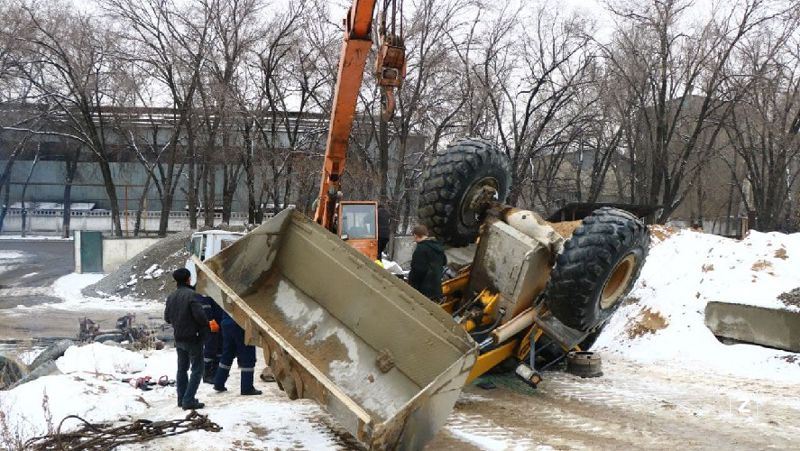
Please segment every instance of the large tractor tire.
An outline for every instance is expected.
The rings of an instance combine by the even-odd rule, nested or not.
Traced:
[[[557,257],[556,264],[543,294],[547,306],[561,323],[578,330],[587,331],[602,325],[616,310],[624,297],[630,291],[639,275],[648,252],[650,238],[647,227],[635,217],[626,211],[607,207],[603,207],[584,219],[564,246],[563,252]]]
[[[473,138],[464,138],[453,142],[437,154],[434,161],[423,175],[418,211],[419,220],[430,229],[431,233],[446,244],[453,246],[463,246],[474,242],[478,234],[480,225],[479,212],[474,209],[474,199],[482,194],[485,188],[491,188],[495,193],[495,199],[502,202],[508,194],[511,180],[509,158],[490,142]]]

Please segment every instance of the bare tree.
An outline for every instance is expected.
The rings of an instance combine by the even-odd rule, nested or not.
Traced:
[[[201,68],[205,61],[211,36],[212,11],[208,3],[197,6],[179,6],[173,3],[156,0],[103,0],[102,4],[111,16],[119,20],[123,31],[121,35],[125,40],[120,52],[125,59],[141,66],[150,76],[152,80],[160,84],[166,89],[173,111],[170,118],[169,137],[150,155],[140,156],[140,160],[148,162],[145,167],[150,173],[161,200],[161,214],[158,235],[165,236],[176,192],[180,183],[186,158],[180,153],[182,132],[188,123],[194,98],[200,84]],[[144,97],[140,95],[140,100],[145,101]],[[192,154],[188,159],[193,162]]]
[[[733,174],[732,180],[741,196],[747,210],[755,212],[756,222],[752,227],[763,232],[791,228],[793,219],[792,210],[795,206],[800,174],[800,83],[800,41],[796,32],[800,18],[800,11],[796,11],[779,24],[766,24],[753,38],[748,40],[737,57],[735,66],[752,74],[743,82],[740,77],[731,76],[730,81],[746,87],[737,87],[745,92],[741,102],[733,109],[725,127],[726,135],[736,152],[727,158]]]
[[[545,6],[510,11],[505,7],[489,22],[474,56],[461,57],[477,84],[475,105],[487,105],[492,122],[486,128],[473,130],[478,135],[496,140],[512,160],[512,189],[508,200],[513,203],[531,203],[533,198],[526,198],[526,187],[531,188],[530,195],[544,202],[549,199],[554,188],[553,181],[563,157],[561,153],[570,149],[576,138],[575,126],[582,118],[583,110],[576,107],[579,88],[590,81],[588,70],[594,57],[594,49],[588,36],[586,19],[574,15],[564,16]],[[472,111],[472,122],[476,125],[481,113]]]
[[[22,6],[29,18],[32,32],[30,37],[25,36],[20,39],[32,48],[31,65],[41,65],[41,71],[28,71],[27,76],[38,92],[40,102],[54,104],[61,116],[60,121],[67,130],[67,135],[85,145],[92,154],[99,167],[111,209],[112,223],[115,235],[122,236],[119,203],[110,163],[113,159],[113,150],[108,138],[109,122],[104,112],[103,106],[114,88],[109,85],[109,50],[112,38],[108,31],[99,26],[100,21],[88,14],[72,10],[70,6],[62,3],[45,4],[33,3]]]
[[[652,0],[643,5],[630,3],[610,8],[623,23],[623,28],[617,33],[614,45],[606,51],[606,57],[634,91],[637,99],[637,119],[643,123],[633,141],[630,157],[639,192],[632,196],[634,200],[663,206],[659,221],[666,221],[694,187],[703,166],[712,156],[725,119],[730,115],[743,92],[727,90],[725,67],[730,63],[734,51],[754,28],[782,13],[770,10],[763,0],[746,0],[726,9],[718,7],[704,26],[692,28],[683,23],[691,2],[679,0]],[[646,83],[638,83],[642,73],[646,75]]]

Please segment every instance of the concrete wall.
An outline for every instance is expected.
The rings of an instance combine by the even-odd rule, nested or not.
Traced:
[[[115,271],[120,266],[127,261],[150,246],[159,241],[159,238],[137,238],[111,239],[105,238],[103,241],[103,249],[102,253],[103,257],[103,272],[108,273]]]

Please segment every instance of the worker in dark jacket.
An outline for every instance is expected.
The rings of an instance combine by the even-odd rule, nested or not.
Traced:
[[[391,234],[390,225],[390,214],[388,209],[383,205],[379,205],[377,211],[378,221],[378,225],[377,229],[378,233],[378,259],[381,259],[384,251],[390,239]]]
[[[254,380],[254,369],[256,361],[256,351],[255,347],[246,345],[244,341],[244,330],[224,311],[221,325],[223,336],[223,351],[215,377],[214,382],[214,390],[220,392],[227,391],[225,384],[229,376],[231,366],[235,357],[238,363],[241,375],[240,391],[241,395],[261,395],[262,391],[255,389],[253,384]]]
[[[434,238],[428,236],[428,229],[423,225],[416,225],[413,230],[414,239],[417,244],[412,256],[410,272],[408,277],[410,285],[424,295],[433,300],[438,300],[442,297],[441,284],[444,267],[447,263],[443,245]]]
[[[198,401],[195,396],[201,380],[203,371],[203,342],[209,331],[209,323],[202,306],[197,300],[196,293],[190,285],[190,272],[185,268],[181,268],[173,272],[173,277],[177,284],[177,288],[167,299],[164,314],[165,321],[173,326],[178,365],[176,379],[176,383],[178,398],[178,406],[186,410],[200,409],[205,405]],[[191,366],[191,376],[186,376]]]
[[[222,321],[224,312],[220,306],[210,297],[196,293],[197,301],[202,305],[205,314],[209,321],[210,333],[205,337],[203,354],[204,360],[204,368],[203,383],[213,384],[215,375],[222,352],[222,334],[220,325]]]

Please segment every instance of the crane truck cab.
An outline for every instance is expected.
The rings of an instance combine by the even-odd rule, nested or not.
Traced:
[[[378,259],[378,225],[377,202],[373,201],[340,201],[338,212],[338,228],[337,233],[341,239],[345,241],[352,247],[369,258],[374,261]]]
[[[191,272],[191,284],[193,285],[197,282],[195,265],[192,259],[194,255],[202,261],[215,255],[246,234],[239,232],[231,232],[220,230],[207,230],[193,233],[190,240],[187,244],[187,249],[191,254],[187,260],[185,266]]]

